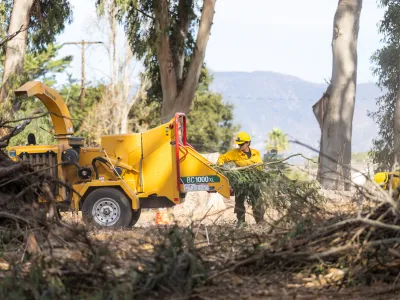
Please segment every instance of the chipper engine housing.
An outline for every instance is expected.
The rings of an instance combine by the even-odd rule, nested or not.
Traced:
[[[112,228],[133,226],[138,220],[142,208],[152,208],[171,207],[184,201],[186,193],[196,191],[217,192],[227,198],[231,195],[228,179],[212,167],[212,164],[187,143],[186,130],[186,116],[182,113],[177,113],[171,121],[162,125],[142,133],[109,135],[101,136],[101,147],[85,147],[83,138],[73,136],[74,131],[71,117],[65,102],[57,92],[38,81],[30,81],[15,91],[16,95],[34,96],[41,100],[49,112],[54,126],[56,145],[36,145],[31,134],[27,146],[15,146],[8,149],[9,156],[16,161],[28,161],[34,168],[58,179],[59,183],[53,184],[52,189],[58,201],[64,203],[75,211],[82,211],[83,220],[96,226]]]

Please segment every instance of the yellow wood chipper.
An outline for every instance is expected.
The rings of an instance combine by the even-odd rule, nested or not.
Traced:
[[[211,163],[196,151],[187,143],[186,130],[186,116],[182,113],[177,113],[171,121],[155,128],[142,133],[107,135],[101,137],[101,147],[84,147],[84,139],[73,136],[74,132],[72,120],[68,109],[62,98],[57,92],[38,81],[30,81],[15,91],[16,96],[34,96],[42,101],[49,113],[54,127],[55,145],[37,145],[33,134],[28,135],[28,145],[10,147],[7,154],[15,161],[27,161],[39,171],[46,172],[59,180],[51,187],[58,202],[65,204],[77,212],[81,210],[84,222],[92,224],[100,228],[119,228],[132,226],[138,221],[142,208],[154,208],[171,207],[184,201],[187,192],[198,191],[218,192],[225,197],[230,197],[230,188],[228,179],[214,169]]]

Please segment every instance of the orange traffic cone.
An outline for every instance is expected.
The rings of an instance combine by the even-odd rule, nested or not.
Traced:
[[[168,210],[166,209],[159,209],[157,213],[156,214],[156,218],[155,223],[158,225],[168,225],[169,223],[169,219]]]

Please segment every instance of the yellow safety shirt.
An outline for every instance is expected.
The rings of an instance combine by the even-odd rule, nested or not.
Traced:
[[[250,165],[254,164],[263,163],[259,151],[254,149],[250,148],[251,154],[250,158],[248,158],[247,154],[239,149],[240,148],[236,148],[227,152],[226,153],[219,156],[218,161],[217,160],[218,165],[222,165],[225,163],[230,162],[234,162],[237,167],[241,167]]]

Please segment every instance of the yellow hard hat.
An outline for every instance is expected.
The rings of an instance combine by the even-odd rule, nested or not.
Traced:
[[[374,175],[374,180],[377,184],[381,186],[385,185],[388,181],[388,176],[387,172],[379,172]]]
[[[251,140],[250,135],[246,132],[239,132],[235,139],[235,144],[242,144],[246,142],[250,142]]]

